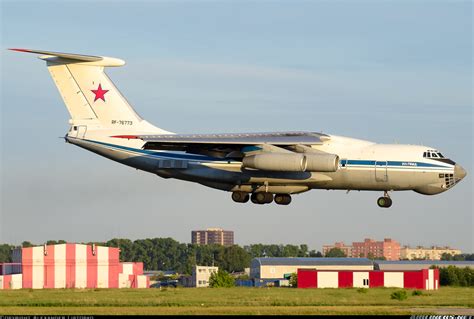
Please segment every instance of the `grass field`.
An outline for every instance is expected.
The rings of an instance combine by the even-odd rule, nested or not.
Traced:
[[[391,299],[391,294],[398,289],[379,288],[360,291],[356,289],[302,289],[280,288],[182,288],[154,289],[100,289],[78,290],[65,289],[43,290],[0,290],[0,315],[15,314],[230,314],[415,314],[474,314],[474,288],[442,288],[437,291],[423,291],[422,296],[413,296],[408,289],[408,299],[401,301]]]

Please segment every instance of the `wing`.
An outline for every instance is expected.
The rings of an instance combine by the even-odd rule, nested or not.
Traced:
[[[113,137],[117,138],[140,139],[146,142],[143,147],[144,149],[155,150],[182,151],[194,154],[199,154],[223,158],[242,158],[245,153],[261,150],[267,151],[269,146],[276,146],[280,148],[288,149],[299,145],[320,145],[325,141],[331,139],[329,135],[313,132],[266,132],[264,133],[235,133],[213,134],[172,134],[164,135],[118,135]]]

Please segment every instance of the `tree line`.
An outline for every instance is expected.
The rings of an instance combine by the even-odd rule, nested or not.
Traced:
[[[441,257],[441,260],[456,261],[474,261],[474,254],[466,254],[452,255],[448,253],[443,253]]]
[[[440,285],[445,286],[451,286],[474,287],[474,269],[467,267],[462,267],[464,268],[454,266],[450,266],[441,268],[436,266],[432,266],[431,268],[439,269],[439,281]]]

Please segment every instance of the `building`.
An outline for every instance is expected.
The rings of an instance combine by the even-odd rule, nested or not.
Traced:
[[[197,265],[193,267],[192,273],[191,286],[194,287],[209,287],[209,280],[212,273],[217,273],[218,271],[218,267],[208,266],[197,266]]]
[[[352,257],[379,258],[383,257],[387,260],[400,260],[400,244],[396,241],[386,237],[383,241],[374,241],[376,240],[366,238],[363,242],[353,242],[352,247]]]
[[[463,268],[467,267],[473,269],[474,269],[474,261],[451,261],[429,260],[410,260],[388,261],[381,261],[375,261],[374,265],[375,269],[382,270],[394,271],[403,270],[417,270],[428,269],[433,266],[437,267],[442,268],[450,266],[454,266],[459,268]]]
[[[353,257],[352,254],[352,246],[348,245],[346,245],[342,242],[337,242],[333,245],[323,245],[323,255],[327,255],[327,254],[331,249],[336,248],[337,248],[344,252],[345,256],[348,257]]]
[[[298,269],[298,275],[297,284],[298,288],[363,288],[386,287],[392,287],[413,289],[434,290],[439,288],[439,269],[426,269],[414,271],[382,271],[378,270],[368,271],[353,271],[304,269]]]
[[[143,262],[119,262],[119,248],[67,243],[69,244],[48,245],[33,247],[21,248],[14,251],[12,257],[16,267],[2,266],[2,274],[0,278],[0,289],[31,288],[35,289],[50,288],[145,288],[149,286],[149,279],[143,275]]]
[[[455,249],[448,247],[440,247],[434,246],[427,248],[419,246],[415,248],[412,248],[408,246],[405,246],[400,249],[400,259],[408,260],[419,259],[440,260],[443,254],[457,255],[461,254],[461,250]]]
[[[338,270],[373,270],[374,266],[371,260],[364,258],[301,258],[297,257],[281,258],[274,258],[255,258],[251,261],[250,276],[253,279],[260,279],[264,280],[271,279],[285,279],[285,275],[296,273],[298,269]]]
[[[203,245],[211,244],[215,244],[227,246],[230,246],[234,244],[234,232],[221,229],[222,228],[209,228],[205,230],[200,230],[192,231],[192,244]]]

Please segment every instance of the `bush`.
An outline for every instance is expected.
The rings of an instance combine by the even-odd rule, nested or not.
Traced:
[[[414,290],[412,293],[413,296],[419,296],[423,294],[424,293],[420,290]]]
[[[297,281],[298,283],[297,277],[297,273],[292,273],[290,277],[289,282],[290,287],[296,288],[297,286]]]
[[[212,273],[209,280],[209,286],[212,288],[218,288],[223,287],[227,288],[236,286],[235,285],[235,281],[233,277],[227,272],[223,270],[219,269],[217,273],[215,272]]]
[[[400,301],[404,300],[408,298],[407,292],[404,290],[400,290],[393,292],[391,295],[391,299],[395,299]]]

